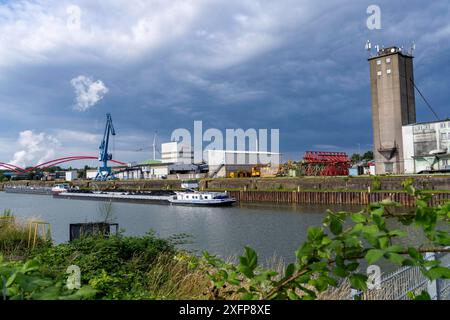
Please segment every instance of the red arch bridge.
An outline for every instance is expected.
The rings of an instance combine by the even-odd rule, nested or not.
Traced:
[[[40,171],[63,163],[82,160],[98,160],[98,157],[90,156],[72,156],[70,157],[65,157],[56,159],[42,163],[30,168],[26,169],[16,165],[2,162],[0,162],[0,167],[18,174],[26,174],[35,171]],[[127,163],[115,160],[108,160],[113,163],[121,165],[127,165]]]

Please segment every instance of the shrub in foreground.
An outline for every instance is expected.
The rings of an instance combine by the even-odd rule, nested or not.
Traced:
[[[411,181],[406,181],[404,185],[407,193],[416,198],[417,207],[413,213],[398,214],[394,208],[400,208],[400,204],[387,200],[371,205],[357,213],[335,212],[329,210],[321,226],[309,227],[307,234],[307,239],[296,251],[297,262],[288,265],[283,273],[261,268],[258,263],[257,253],[248,246],[238,264],[226,263],[215,256],[205,253],[203,262],[199,266],[206,265],[206,271],[212,283],[210,296],[215,299],[227,299],[237,297],[241,299],[281,299],[308,300],[315,299],[331,288],[339,287],[343,283],[348,282],[353,289],[365,292],[368,288],[368,277],[360,271],[361,262],[365,260],[370,265],[382,259],[398,266],[417,266],[426,278],[432,281],[438,279],[450,279],[450,268],[437,259],[432,261],[424,259],[423,252],[449,252],[450,236],[448,232],[450,223],[450,202],[434,207],[428,206],[432,195],[423,193],[413,187]],[[397,240],[407,236],[403,230],[388,228],[387,219],[398,219],[403,225],[412,225],[421,231],[431,246],[426,248],[421,246],[403,245]],[[426,292],[417,295],[411,292],[408,297],[420,299],[429,298]]]
[[[186,298],[181,287],[186,284],[186,278],[194,273],[187,268],[188,262],[177,259],[181,253],[176,250],[175,245],[180,240],[163,239],[157,238],[152,232],[142,237],[127,237],[120,235],[107,238],[99,237],[87,237],[71,242],[48,248],[36,250],[33,254],[34,258],[39,262],[41,274],[63,282],[67,277],[66,270],[69,265],[75,265],[79,267],[81,272],[81,283],[90,286],[97,291],[97,299],[153,299],[176,298],[181,297]]]

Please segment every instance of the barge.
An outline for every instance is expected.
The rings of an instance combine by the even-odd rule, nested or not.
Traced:
[[[54,193],[54,197],[61,199],[84,200],[106,201],[117,202],[129,202],[155,204],[163,204],[195,206],[229,206],[236,202],[236,199],[232,198],[225,192],[201,192],[192,190],[177,192],[165,190],[142,192],[92,191],[68,190],[65,192]]]
[[[171,197],[176,194],[172,191],[156,191],[140,192],[136,192],[92,191],[85,191],[69,190],[67,191],[54,194],[54,198],[64,199],[79,200],[111,201],[112,202],[131,202],[153,204],[168,204]]]
[[[52,188],[50,187],[43,187],[23,186],[4,186],[4,191],[7,193],[29,194],[46,195],[52,195]]]

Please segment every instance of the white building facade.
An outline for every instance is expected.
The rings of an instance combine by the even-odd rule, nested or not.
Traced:
[[[170,164],[162,163],[155,163],[153,164],[142,164],[123,169],[118,171],[114,173],[116,177],[121,180],[149,179],[166,179],[170,172]]]
[[[429,171],[450,170],[450,119],[442,121],[418,123],[402,126],[404,163],[405,173],[419,173],[425,171]]]
[[[68,181],[73,181],[77,179],[78,179],[78,172],[75,170],[71,170],[73,171],[66,171],[65,176],[65,180]]]
[[[170,142],[161,144],[161,157],[163,163],[175,163],[190,164],[194,162],[194,156],[193,151],[190,145],[186,144],[181,144],[178,142]]]

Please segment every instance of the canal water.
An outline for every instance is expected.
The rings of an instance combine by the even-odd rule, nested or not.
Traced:
[[[168,237],[179,234],[188,234],[190,243],[181,246],[195,254],[205,250],[225,258],[239,256],[245,246],[250,246],[258,252],[261,263],[267,263],[274,260],[274,257],[287,263],[295,261],[295,251],[306,237],[306,231],[309,226],[320,225],[329,206],[282,205],[266,203],[238,204],[232,207],[196,207],[130,203],[112,203],[112,222],[118,223],[125,235],[140,236],[151,230],[161,237]],[[0,192],[0,214],[6,209],[11,209],[15,217],[40,219],[51,223],[53,242],[60,243],[69,241],[69,224],[74,223],[95,222],[104,221],[107,203],[102,201],[57,199],[51,196],[15,194]],[[339,206],[330,209],[358,212],[360,207]]]
[[[236,256],[242,252],[243,248],[247,245],[253,248],[261,255],[261,263],[274,257],[282,258],[288,263],[295,259],[294,254],[299,245],[305,238],[307,227],[314,225],[320,225],[327,207],[319,206],[299,206],[264,204],[239,204],[232,207],[196,207],[129,203],[112,203],[112,218],[127,235],[136,236],[143,235],[150,230],[154,230],[158,236],[167,237],[178,234],[188,234],[190,243],[182,245],[185,249],[198,253],[204,249],[224,257]],[[23,218],[38,218],[50,223],[52,228],[52,237],[56,243],[61,243],[69,240],[69,224],[76,223],[104,221],[107,203],[101,201],[56,199],[51,196],[15,194],[0,192],[0,214],[5,209],[11,209],[15,216]]]

